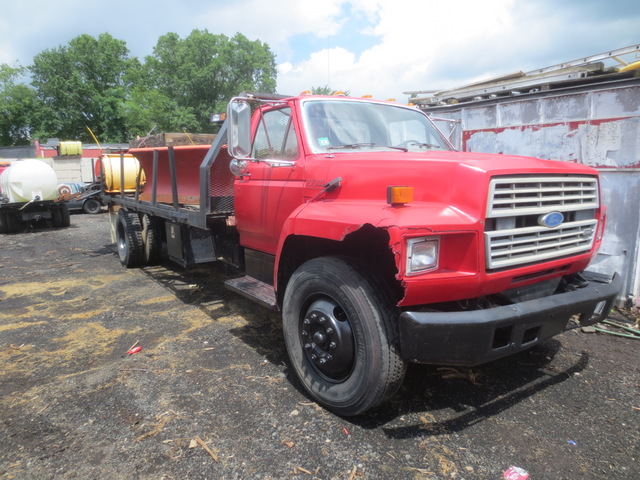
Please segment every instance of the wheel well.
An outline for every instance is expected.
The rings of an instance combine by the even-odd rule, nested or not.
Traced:
[[[396,302],[402,298],[404,293],[401,284],[395,277],[398,272],[393,254],[389,245],[389,236],[386,230],[367,224],[357,230],[346,235],[342,241],[336,241],[323,238],[291,235],[285,242],[280,258],[280,263],[278,269],[278,283],[277,302],[281,306],[288,281],[295,270],[305,262],[314,258],[325,256],[346,256],[358,259],[374,275],[380,280],[387,284]]]

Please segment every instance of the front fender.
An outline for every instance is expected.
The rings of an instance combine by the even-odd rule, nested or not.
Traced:
[[[284,223],[279,239],[274,268],[274,278],[277,286],[278,271],[285,242],[292,235],[306,236],[334,241],[343,241],[347,235],[356,231],[365,225],[371,225],[377,228],[383,228],[389,232],[389,247],[397,258],[400,253],[399,244],[406,235],[424,235],[436,232],[469,229],[471,225],[477,225],[478,220],[446,204],[419,202],[396,207],[380,202],[350,201],[322,201],[306,203],[294,210]]]

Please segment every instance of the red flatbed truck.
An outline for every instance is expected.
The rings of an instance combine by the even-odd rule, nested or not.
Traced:
[[[531,347],[573,326],[593,324],[606,317],[620,290],[619,276],[605,277],[584,271],[602,242],[606,211],[601,204],[598,172],[584,165],[522,157],[457,152],[419,109],[393,103],[343,97],[307,96],[287,97],[244,95],[230,101],[225,121],[211,146],[153,147],[131,149],[148,177],[144,191],[106,195],[121,263],[129,268],[159,261],[164,246],[170,258],[184,265],[212,261],[227,262],[246,274],[226,282],[228,288],[282,312],[284,337],[290,361],[310,397],[340,415],[358,415],[380,404],[396,392],[403,379],[407,362],[471,366],[496,359]]]

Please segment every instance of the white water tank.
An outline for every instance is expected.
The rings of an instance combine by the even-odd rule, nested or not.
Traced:
[[[9,203],[21,203],[42,200],[53,200],[58,196],[57,189],[57,176],[53,168],[43,161],[35,159],[14,160],[11,165],[0,174],[0,192],[4,202],[7,198]]]

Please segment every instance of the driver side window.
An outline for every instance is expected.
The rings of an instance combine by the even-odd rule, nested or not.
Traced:
[[[294,126],[293,126],[290,107],[264,112],[258,126],[253,146],[252,157],[258,159],[283,159],[292,160],[298,157],[298,142]]]

